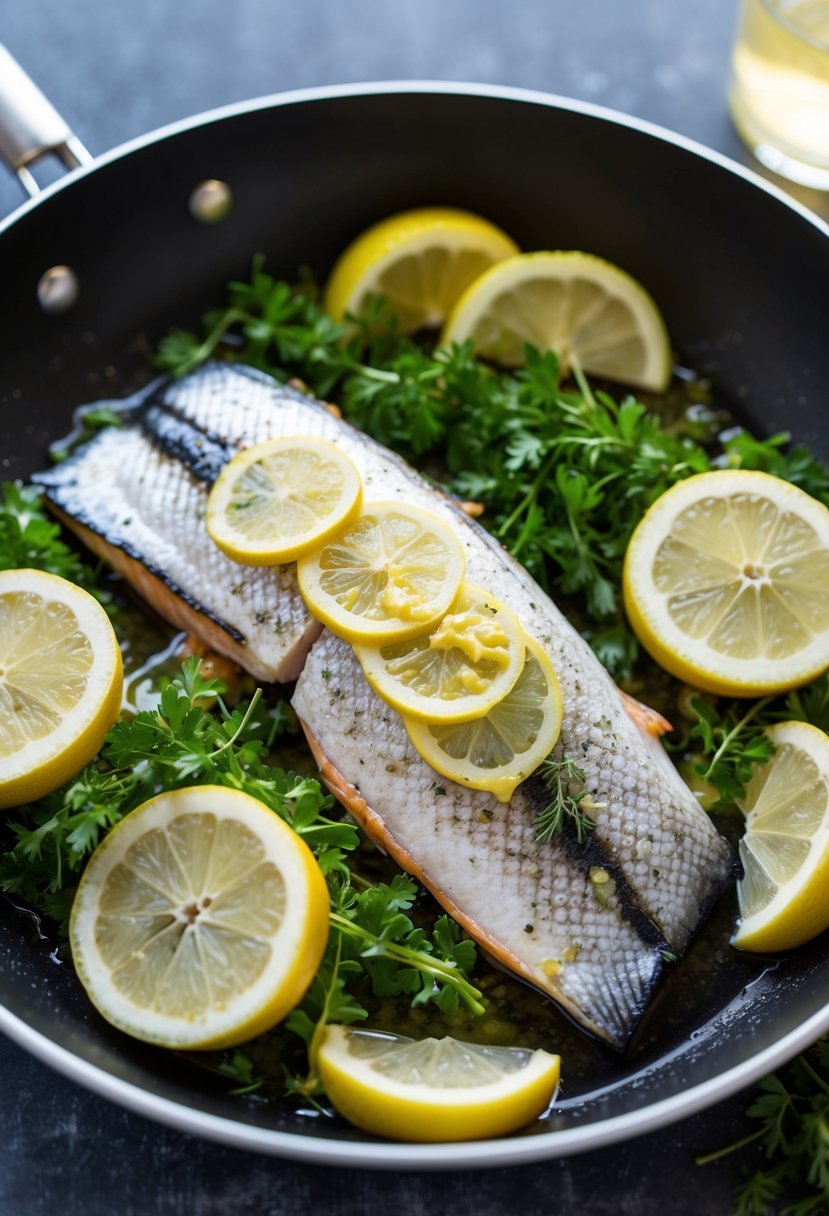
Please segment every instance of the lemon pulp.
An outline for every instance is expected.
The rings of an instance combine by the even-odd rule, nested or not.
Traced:
[[[442,336],[442,345],[472,339],[479,354],[505,366],[523,366],[525,343],[544,351],[554,350],[564,371],[575,364],[591,374],[660,392],[668,385],[671,365],[670,346],[666,326],[652,298],[636,280],[616,266],[600,258],[577,251],[548,251],[523,254],[501,261],[472,282],[451,313]]]
[[[440,325],[466,287],[492,264],[519,251],[513,241],[495,225],[472,213],[452,208],[419,208],[387,217],[361,234],[342,254],[332,272],[324,294],[324,308],[338,321],[348,315],[365,316],[375,298],[385,298],[403,333]]]
[[[394,502],[367,503],[360,517],[335,539],[298,562],[299,587],[311,612],[347,641],[385,641],[411,637],[429,630],[442,618],[456,596],[465,570],[465,553],[454,531],[439,518],[426,511]]]
[[[540,1116],[553,1100],[559,1077],[560,1058],[541,1050],[489,1047],[464,1043],[450,1037],[417,1041],[402,1036],[328,1026],[318,1057],[319,1071],[328,1096],[339,1111],[355,1125],[380,1136],[413,1141],[455,1141],[509,1134]]]
[[[267,807],[245,793],[219,786],[199,786],[160,794],[127,815],[99,845],[82,876],[71,914],[70,937],[76,970],[91,1000],[108,1021],[136,1038],[181,1049],[228,1047],[253,1038],[283,1018],[301,1000],[320,962],[328,934],[328,890],[319,867],[305,843]]]
[[[95,755],[120,710],[123,679],[120,648],[106,613],[94,597],[61,577],[34,570],[0,571],[0,807],[9,807],[41,797],[60,786]]]
[[[756,768],[743,799],[737,802],[746,815],[746,830],[738,848],[745,875],[737,884],[741,920],[733,939],[734,945],[744,950],[777,951],[799,946],[829,927],[829,737],[808,723],[794,721],[775,725],[766,732],[777,748],[768,763]]]
[[[439,773],[470,788],[492,792],[501,802],[508,802],[517,787],[552,751],[560,731],[562,711],[561,695],[553,667],[547,655],[534,639],[525,634],[526,655],[523,669],[514,687],[482,717],[461,723],[436,724],[403,717],[410,738],[421,756]]]
[[[208,497],[206,516],[207,531],[219,548],[234,560],[250,565],[269,565],[290,562],[327,540],[356,515],[362,498],[362,482],[356,466],[331,442],[312,436],[293,436],[257,444],[239,453],[223,468]]]
[[[625,558],[622,587],[630,623],[643,645],[661,665],[682,680],[714,693],[751,696],[790,689],[818,675],[829,665],[829,602],[822,589],[829,584],[829,510],[796,487],[766,473],[746,470],[724,470],[696,475],[674,486],[654,502],[633,533]]]
[[[372,647],[361,645],[354,648],[368,680],[382,698],[402,714],[432,722],[459,722],[484,715],[514,687],[524,666],[525,636],[517,615],[485,590],[465,583],[451,609],[432,633],[406,641]]]

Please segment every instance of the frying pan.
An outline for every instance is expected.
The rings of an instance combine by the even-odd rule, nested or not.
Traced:
[[[75,169],[0,225],[2,381],[0,385],[0,465],[3,477],[26,477],[46,463],[48,442],[66,432],[76,405],[125,392],[148,377],[147,352],[169,325],[193,325],[227,279],[244,275],[253,252],[264,251],[271,272],[290,276],[304,263],[322,277],[347,241],[374,220],[407,207],[440,202],[482,212],[511,233],[523,248],[580,248],[622,265],[649,288],[663,310],[680,362],[712,378],[718,396],[760,433],[786,429],[829,460],[826,389],[829,384],[826,290],[829,279],[829,228],[749,172],[678,136],[600,108],[540,94],[500,88],[411,82],[316,89],[272,97],[193,118],[117,149],[94,162],[10,59],[0,60],[0,147],[33,192],[29,162],[41,152],[53,151]],[[55,962],[49,931],[25,912],[0,899],[0,1030],[73,1079],[144,1115],[227,1143],[319,1162],[381,1167],[465,1167],[516,1163],[568,1154],[644,1133],[733,1093],[788,1059],[829,1028],[829,943],[826,936],[791,957],[748,961],[734,957],[695,978],[695,995],[634,1058],[610,1064],[600,1084],[567,1090],[546,1121],[518,1137],[480,1144],[423,1146],[382,1144],[339,1122],[236,1096],[169,1054],[125,1038],[96,1017],[68,967]],[[192,192],[204,182],[225,183],[233,206],[208,224]]]

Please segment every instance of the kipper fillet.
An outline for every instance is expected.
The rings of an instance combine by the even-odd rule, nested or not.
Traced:
[[[54,507],[96,552],[113,562],[163,616],[194,632],[264,681],[299,678],[293,700],[326,782],[376,840],[424,883],[487,951],[557,1001],[586,1028],[617,1046],[627,1041],[658,977],[664,950],[679,954],[730,876],[731,853],[654,739],[625,713],[620,694],[590,649],[541,589],[492,537],[397,457],[332,415],[324,406],[250,369],[215,363],[180,381],[154,386],[130,405],[123,427],[104,430],[63,464],[37,478]],[[215,549],[204,528],[205,496],[223,464],[239,449],[267,438],[305,434],[327,437],[353,459],[363,476],[366,499],[395,499],[425,507],[452,523],[467,552],[467,578],[507,603],[546,650],[558,673],[565,711],[556,756],[571,756],[585,772],[596,829],[582,846],[565,830],[550,843],[537,842],[532,822],[547,799],[539,778],[527,780],[507,805],[438,777],[413,749],[399,717],[370,690],[351,648],[310,619],[297,590],[294,567],[267,569],[238,566]]]

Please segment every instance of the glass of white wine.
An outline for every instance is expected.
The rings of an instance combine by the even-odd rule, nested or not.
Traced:
[[[758,159],[775,172],[803,185],[829,190],[829,0],[743,0],[733,58],[733,74],[729,97],[730,110],[738,131]]]

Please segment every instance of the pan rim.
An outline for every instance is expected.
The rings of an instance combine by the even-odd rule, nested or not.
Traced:
[[[212,1114],[157,1095],[77,1056],[0,1005],[0,1029],[22,1048],[73,1081],[133,1112],[179,1130],[236,1147],[304,1161],[346,1167],[437,1169],[483,1168],[530,1163],[595,1149],[657,1130],[734,1094],[781,1065],[829,1030],[829,1003],[796,1028],[759,1053],[707,1081],[642,1108],[580,1126],[524,1137],[457,1144],[414,1145],[330,1139],[260,1127]],[[303,88],[222,106],[170,124],[120,144],[85,166],[70,172],[0,220],[1,237],[29,213],[84,178],[129,155],[199,127],[277,107],[363,96],[446,95],[510,101],[569,111],[633,130],[684,150],[746,181],[804,220],[829,239],[829,225],[777,185],[730,158],[690,138],[653,123],[606,107],[540,91],[506,86],[431,80],[393,80]]]
[[[416,95],[446,95],[510,101],[568,111],[630,129],[677,147],[742,179],[794,212],[829,239],[829,224],[782,188],[746,166],[692,138],[655,123],[602,105],[542,91],[503,85],[423,79],[358,82],[309,87],[271,94],[210,109],[159,127],[150,132],[123,142],[94,158],[90,163],[72,170],[0,220],[0,237],[32,211],[77,182],[138,151],[198,128],[249,114],[290,105],[367,96]]]
[[[19,1046],[72,1081],[132,1112],[178,1130],[238,1148],[296,1160],[349,1168],[480,1169],[539,1162],[605,1147],[655,1131],[696,1113],[736,1093],[781,1066],[829,1030],[829,1004],[765,1050],[705,1082],[637,1110],[580,1126],[520,1137],[442,1144],[410,1144],[332,1139],[270,1129],[215,1115],[161,1096],[122,1079],[85,1060],[35,1030],[5,1008],[0,1007],[0,1029]]]

